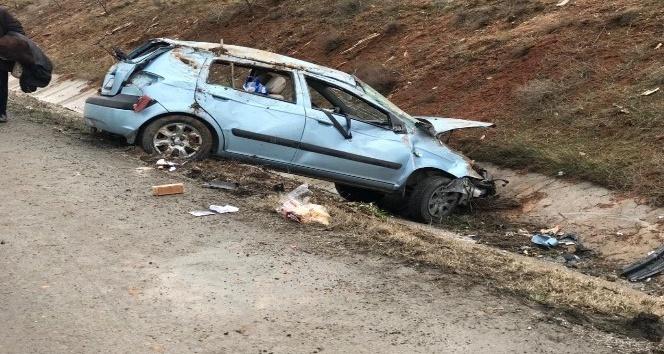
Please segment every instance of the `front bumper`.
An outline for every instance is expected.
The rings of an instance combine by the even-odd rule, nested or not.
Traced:
[[[451,192],[460,193],[461,195],[460,204],[466,205],[474,198],[484,198],[494,196],[497,192],[496,185],[496,181],[486,170],[480,169],[476,171],[482,176],[482,179],[478,179],[469,177],[464,177],[453,180],[446,189]]]

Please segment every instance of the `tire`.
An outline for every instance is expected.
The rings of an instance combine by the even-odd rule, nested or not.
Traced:
[[[450,183],[450,179],[442,176],[431,176],[424,179],[418,184],[416,184],[408,201],[408,209],[412,218],[418,221],[426,223],[440,223],[455,210],[459,202],[460,194],[452,192],[445,192],[444,188]]]
[[[382,193],[361,188],[335,183],[335,187],[339,195],[346,200],[351,202],[355,202],[372,203],[378,201],[383,195]]]
[[[150,123],[144,130],[141,137],[141,143],[142,147],[146,153],[157,155],[167,158],[171,158],[187,160],[195,160],[202,159],[208,156],[213,146],[213,137],[211,132],[204,123],[195,118],[187,116],[166,116],[158,119]]]
[[[390,193],[392,194],[387,194],[382,198],[376,202],[377,206],[382,209],[388,211],[393,214],[401,216],[408,217],[408,205],[406,197],[399,193]]]

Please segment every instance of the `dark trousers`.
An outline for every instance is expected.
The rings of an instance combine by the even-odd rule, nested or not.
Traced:
[[[8,72],[0,69],[0,115],[6,115],[7,111],[8,91]]]

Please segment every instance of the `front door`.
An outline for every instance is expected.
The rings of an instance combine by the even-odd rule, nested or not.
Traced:
[[[274,70],[270,68],[246,63],[241,64],[218,60],[214,60],[206,65],[199,80],[196,96],[197,103],[215,119],[222,128],[225,144],[223,150],[227,153],[288,164],[292,162],[304,129],[305,121],[304,107],[298,103],[297,83],[293,72],[284,70]],[[245,85],[248,81],[252,85]]]
[[[393,189],[412,155],[406,135],[396,133],[392,130],[389,114],[352,92],[318,79],[303,76],[299,78],[307,88],[304,94],[306,98],[305,108],[307,119],[299,150],[293,164],[325,172],[331,177],[354,184],[383,189]],[[342,130],[332,122],[331,117],[341,124]],[[349,135],[342,134],[343,130],[348,130]]]

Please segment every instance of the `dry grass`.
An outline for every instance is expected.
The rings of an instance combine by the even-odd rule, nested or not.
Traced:
[[[373,244],[379,248],[375,250],[433,265],[471,279],[479,280],[501,290],[507,290],[515,294],[525,296],[534,301],[554,307],[569,307],[594,314],[617,315],[628,317],[644,312],[664,316],[664,301],[609,282],[575,273],[559,266],[500,251],[486,246],[473,244],[452,238],[442,238],[422,230],[415,230],[389,219],[385,220],[367,215],[359,217],[342,205],[326,204],[335,220],[332,229],[336,231],[351,232],[354,236],[368,244]],[[385,243],[391,244],[390,248],[384,248]]]

